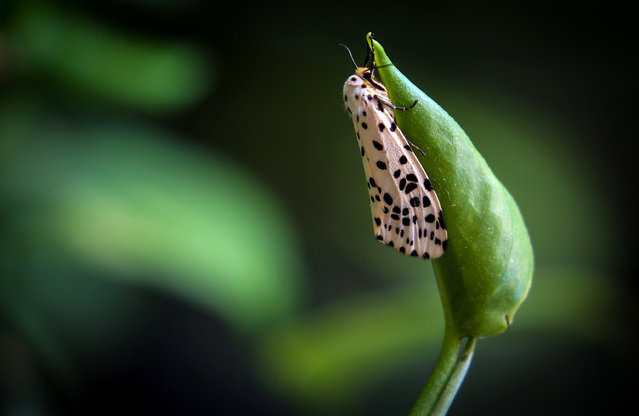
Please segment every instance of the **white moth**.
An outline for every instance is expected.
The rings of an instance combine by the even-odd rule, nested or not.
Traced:
[[[439,200],[424,169],[413,152],[412,147],[396,124],[393,110],[407,110],[411,108],[396,107],[391,103],[386,90],[373,76],[375,65],[374,58],[370,68],[360,67],[346,80],[343,90],[346,107],[353,121],[365,171],[369,193],[374,232],[376,239],[404,254],[429,259],[441,257],[447,245],[447,234]]]

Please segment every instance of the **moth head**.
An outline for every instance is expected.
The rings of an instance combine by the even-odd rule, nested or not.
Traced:
[[[371,81],[373,77],[372,70],[371,68],[362,67],[358,67],[355,72],[355,74],[361,78],[370,82]]]
[[[373,74],[374,68],[358,67],[355,72],[355,74],[362,79],[373,88],[383,91],[387,91],[386,90],[383,85],[380,84],[375,78]]]

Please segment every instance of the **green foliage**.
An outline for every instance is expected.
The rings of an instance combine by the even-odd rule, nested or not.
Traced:
[[[35,2],[25,8],[11,21],[9,37],[13,44],[19,66],[34,78],[51,79],[63,85],[65,94],[74,93],[150,111],[169,111],[193,101],[204,93],[212,82],[213,72],[200,53],[190,46],[173,41],[165,42],[135,37],[120,33],[95,21],[91,21],[77,13],[61,10],[45,3]]]
[[[15,144],[13,157],[4,164],[0,189],[5,197],[25,207],[13,216],[20,235],[26,236],[28,245],[44,252],[55,251],[61,262],[73,263],[79,259],[86,266],[107,271],[123,280],[174,292],[216,312],[237,329],[249,329],[290,313],[298,302],[298,276],[300,267],[296,259],[291,229],[276,202],[246,170],[221,157],[195,155],[166,133],[135,123],[111,119],[108,123],[96,118],[84,123],[70,125],[33,116],[31,130]]]
[[[443,328],[433,285],[419,279],[398,290],[380,292],[350,298],[312,313],[307,313],[264,334],[257,346],[262,369],[271,388],[303,407],[310,403],[319,410],[312,414],[352,414],[340,407],[350,406],[385,379],[407,372],[414,374],[416,367],[424,372],[431,368],[438,349]],[[544,355],[538,349],[541,344],[531,344],[529,336],[541,333],[554,334],[591,340],[610,338],[610,331],[616,331],[607,320],[607,311],[614,305],[615,293],[608,285],[610,276],[578,268],[558,268],[540,267],[535,273],[536,278],[535,287],[518,316],[518,323],[508,333],[508,342],[499,341],[490,345],[484,345],[491,340],[483,340],[482,357],[488,354],[496,359],[483,363],[501,374],[523,371],[527,365],[535,367],[544,365]],[[528,359],[504,362],[503,356],[514,356],[510,348],[517,348],[517,355]],[[474,373],[479,379],[491,377],[475,366]],[[482,387],[468,384],[470,391],[482,391]],[[553,354],[552,350],[546,350],[545,354]]]
[[[448,248],[444,256],[433,261],[448,325],[454,327],[457,336],[482,337],[493,335],[506,330],[520,304],[525,299],[531,283],[533,267],[532,249],[529,236],[518,208],[512,197],[495,176],[459,125],[436,103],[407,79],[391,62],[381,45],[374,41],[376,64],[380,66],[379,74],[389,92],[392,102],[397,105],[409,105],[417,98],[418,104],[411,111],[396,111],[398,123],[408,138],[427,153],[425,157],[417,154],[430,177],[441,203],[449,234]]]
[[[300,414],[399,414],[419,391],[425,374],[432,368],[444,326],[432,269],[378,245],[369,234],[370,220],[360,161],[347,115],[340,105],[339,88],[351,67],[338,43],[363,29],[326,24],[327,14],[291,20],[286,12],[266,18],[240,12],[228,19],[217,19],[224,10],[195,6],[203,2],[135,0],[116,4],[30,1],[4,2],[0,51],[0,218],[0,361],[9,363],[2,403],[7,412],[63,412],[59,399],[83,400],[83,387],[104,376],[99,368],[140,367],[130,354],[152,339],[149,357],[174,344],[144,383],[175,386],[165,396],[173,402],[180,387],[198,392],[201,374],[213,375],[231,388],[245,392],[257,376],[288,405],[294,402]],[[591,220],[602,212],[618,212],[620,205],[591,189],[605,189],[614,170],[595,168],[602,160],[591,156],[582,131],[598,124],[577,120],[550,103],[535,105],[527,95],[508,96],[531,86],[564,94],[564,76],[583,72],[583,61],[569,73],[553,72],[562,66],[536,58],[532,78],[507,56],[480,69],[468,64],[467,49],[459,52],[458,26],[431,18],[430,32],[420,31],[427,53],[402,54],[402,67],[460,122],[522,209],[535,244],[535,286],[507,337],[483,340],[468,383],[452,412],[473,414],[485,406],[509,407],[502,395],[516,389],[519,404],[535,395],[540,367],[567,365],[588,345],[603,351],[629,331],[618,314],[627,304],[619,294],[617,263],[620,237],[614,214],[603,227],[591,227]],[[405,22],[390,18],[378,31],[389,44],[406,44]],[[174,376],[170,369],[193,344],[210,347],[187,358],[198,374]],[[231,343],[245,364],[230,376],[211,362],[229,357],[224,343]],[[185,307],[207,323],[192,328],[193,319],[179,312]],[[213,392],[188,401],[189,406],[216,399]],[[313,300],[300,308],[308,283],[313,287]],[[507,83],[490,77],[499,70],[511,72]],[[125,396],[153,407],[143,393]],[[281,30],[270,30],[278,19],[287,19]],[[113,407],[122,406],[116,395],[109,395]],[[224,83],[219,82],[219,68],[224,68]],[[166,331],[174,324],[185,332]],[[455,62],[468,69],[455,71]],[[268,104],[254,108],[257,99]]]

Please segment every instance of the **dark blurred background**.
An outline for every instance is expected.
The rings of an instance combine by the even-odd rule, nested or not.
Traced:
[[[339,42],[349,44],[357,60],[364,60],[364,35],[372,30],[396,65],[459,122],[520,205],[535,247],[536,269],[532,289],[508,333],[478,342],[475,359],[450,413],[456,415],[612,414],[632,404],[636,366],[631,346],[635,340],[634,215],[636,44],[632,36],[633,14],[613,2],[531,3],[521,6],[429,2],[386,4],[363,2],[281,7],[268,2],[230,6],[194,0],[94,1],[4,1],[0,7],[0,408],[2,415],[158,414],[405,415],[422,388],[436,359],[443,332],[441,310],[430,264],[398,255],[373,241],[362,169],[350,121],[340,100],[342,83],[354,68]]]

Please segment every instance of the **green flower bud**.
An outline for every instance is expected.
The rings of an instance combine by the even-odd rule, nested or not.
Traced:
[[[448,248],[441,258],[433,260],[447,323],[459,337],[485,337],[500,333],[508,328],[516,311],[527,295],[531,284],[533,269],[533,256],[530,238],[520,212],[513,198],[493,173],[461,127],[436,103],[412,83],[393,65],[380,44],[370,38],[370,33],[367,38],[373,45],[379,76],[386,87],[394,106],[409,106],[418,99],[418,106],[406,111],[394,111],[398,124],[408,139],[424,151],[426,156],[416,153],[430,178],[439,198],[448,231]]]

